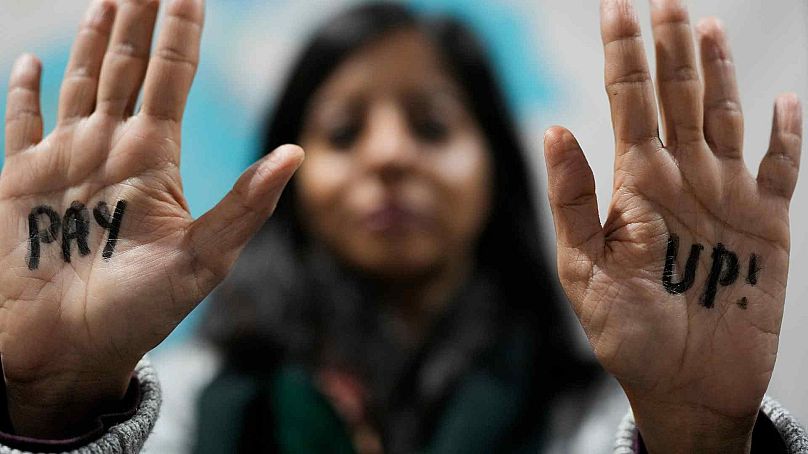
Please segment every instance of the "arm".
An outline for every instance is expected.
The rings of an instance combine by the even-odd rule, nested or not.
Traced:
[[[87,428],[81,432],[58,439],[42,439],[17,435],[6,426],[0,432],[0,452],[12,451],[25,453],[32,452],[74,451],[78,453],[138,453],[152,430],[158,417],[161,404],[161,388],[155,372],[148,359],[144,357],[137,365],[133,374],[132,387],[118,407],[111,413],[102,415]]]
[[[770,397],[766,396],[763,401],[755,425],[751,442],[751,452],[772,454],[777,453],[792,454],[808,453],[808,433],[802,425],[778,402]],[[648,451],[643,442],[632,413],[628,412],[624,417],[618,430],[615,443],[615,453],[624,454],[642,453]]]
[[[606,62],[605,75],[615,137],[614,191],[605,224],[600,223],[593,174],[577,141],[569,131],[555,126],[544,136],[549,193],[558,239],[558,265],[561,282],[601,365],[617,378],[627,396],[649,452],[749,452],[753,428],[773,370],[783,312],[790,248],[789,207],[799,169],[802,127],[800,102],[790,93],[776,100],[770,147],[754,178],[743,163],[743,120],[731,57],[723,33],[714,20],[700,25],[699,53],[694,46],[686,8],[678,0],[651,0],[657,66],[656,87],[649,72],[637,18],[630,0],[602,0],[602,35]],[[657,122],[661,112],[664,142]],[[700,54],[703,79],[696,59]]]

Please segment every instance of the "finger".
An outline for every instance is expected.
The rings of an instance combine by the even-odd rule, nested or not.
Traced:
[[[43,121],[40,106],[40,84],[42,68],[41,63],[36,57],[27,54],[18,58],[13,67],[10,78],[8,95],[7,99],[5,139],[6,156],[10,156],[40,142],[43,135]]]
[[[695,51],[687,10],[681,0],[651,0],[652,8],[652,22],[656,54],[658,87],[665,128],[665,145],[671,147],[677,143],[691,143],[703,139],[702,87],[696,64]]]
[[[704,75],[704,130],[705,138],[718,157],[742,158],[743,131],[743,118],[734,65],[722,24],[715,18],[702,19],[697,28],[699,36],[701,61]]]
[[[57,123],[61,124],[72,119],[89,115],[93,112],[96,102],[99,75],[114,21],[115,11],[115,4],[110,0],[101,0],[94,3],[90,8],[78,34],[66,70],[60,94],[58,118]]]
[[[118,117],[130,115],[133,110],[148,64],[153,32],[159,4],[158,0],[122,0],[119,5],[114,24],[108,50],[103,61],[99,84],[97,110],[105,114]]]
[[[567,291],[583,292],[594,264],[599,262],[604,249],[604,238],[598,212],[593,173],[577,141],[569,131],[560,127],[552,127],[545,133],[545,157],[548,176],[548,194],[557,236],[558,265],[560,277]],[[577,299],[569,295],[573,301]]]
[[[188,237],[191,256],[196,260],[195,269],[202,271],[200,285],[207,290],[211,289],[226,276],[244,246],[272,213],[284,188],[295,171],[301,165],[304,155],[300,147],[287,145],[280,147],[244,172],[232,189],[222,201],[192,224]]]
[[[757,180],[761,190],[788,200],[792,197],[797,180],[800,160],[802,137],[802,113],[800,101],[795,94],[785,94],[778,97],[775,103],[774,117],[769,148],[760,165]]]
[[[629,149],[630,145],[647,142],[658,138],[658,130],[657,111],[653,85],[649,72],[638,20],[630,0],[601,0],[601,28],[605,57],[605,75],[606,89],[610,99],[611,113],[619,155]]]
[[[150,115],[158,118],[177,122],[181,121],[188,93],[190,90],[199,59],[199,51],[204,15],[204,4],[202,0],[176,0],[169,6],[155,53],[150,64],[146,78],[142,110],[144,114]]]

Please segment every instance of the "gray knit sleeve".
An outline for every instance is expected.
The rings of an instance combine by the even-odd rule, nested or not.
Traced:
[[[761,411],[774,425],[785,444],[788,454],[808,454],[808,432],[780,403],[768,396],[765,396],[761,406]],[[616,437],[614,454],[637,454],[637,429],[632,411],[630,409],[619,425]]]
[[[136,365],[135,374],[139,382],[141,396],[141,400],[134,415],[125,421],[113,426],[99,438],[91,443],[78,449],[69,452],[73,454],[132,454],[140,452],[157,419],[161,403],[161,391],[157,376],[147,357],[145,357]],[[0,454],[33,454],[6,446],[0,445]]]
[[[765,396],[761,408],[762,412],[770,419],[781,436],[785,443],[789,454],[804,454],[808,453],[808,432],[780,403],[768,396]]]

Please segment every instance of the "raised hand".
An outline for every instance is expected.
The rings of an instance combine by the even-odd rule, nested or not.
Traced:
[[[664,124],[665,144],[659,139],[657,102],[644,51],[639,24],[630,0],[603,0],[601,4],[606,83],[615,135],[614,191],[605,225],[600,224],[592,172],[575,138],[565,128],[553,127],[544,136],[550,198],[558,239],[558,265],[561,281],[601,364],[619,380],[630,400],[643,438],[652,452],[694,452],[704,449],[738,452],[748,451],[751,430],[774,367],[784,303],[789,257],[789,203],[797,180],[801,143],[801,109],[795,95],[780,95],[775,104],[771,144],[755,178],[748,172],[742,157],[743,121],[730,52],[719,23],[707,19],[698,25],[703,81],[698,70],[687,11],[678,0],[652,0],[652,17],[657,63],[657,91]]]
[[[138,358],[161,341],[227,273],[243,246],[272,212],[283,188],[304,157],[299,147],[281,147],[247,170],[219,205],[197,220],[191,218],[183,195],[179,171],[181,124],[186,99],[196,70],[203,19],[203,5],[201,0],[174,0],[169,5],[153,55],[149,55],[158,2],[153,0],[100,0],[92,5],[73,46],[60,95],[58,125],[44,140],[39,103],[40,62],[28,55],[18,59],[10,79],[6,123],[5,163],[0,180],[0,217],[4,222],[0,237],[0,349],[12,422],[18,434],[56,437],[83,423],[108,402],[122,397]],[[142,107],[135,115],[133,109],[143,85]]]

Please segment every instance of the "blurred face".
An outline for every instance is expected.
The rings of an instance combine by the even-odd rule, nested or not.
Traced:
[[[467,108],[463,93],[444,68],[436,51],[422,34],[414,30],[403,30],[389,35],[360,50],[342,63],[316,93],[306,115],[301,142],[308,156],[296,177],[299,207],[306,228],[346,263],[372,275],[394,279],[418,276],[471,259],[473,249],[490,211],[492,176],[490,157],[481,131]]]

